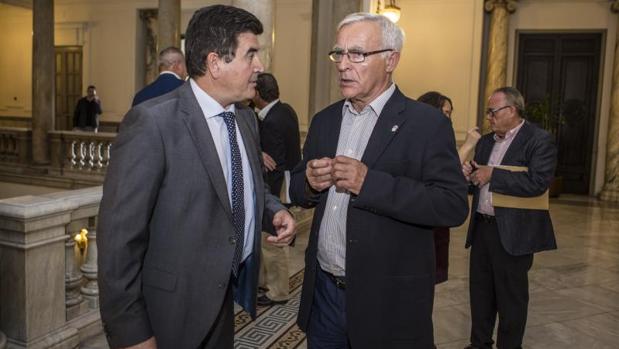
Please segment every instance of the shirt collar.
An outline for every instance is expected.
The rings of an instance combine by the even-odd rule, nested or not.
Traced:
[[[393,94],[395,90],[396,86],[393,82],[385,91],[366,106],[362,112],[357,112],[348,98],[344,104],[344,111],[347,107],[352,115],[359,115],[363,113],[369,107],[375,112],[377,116],[381,116],[380,115],[383,109],[387,102]]]
[[[174,72],[165,70],[165,71],[160,72],[159,76],[160,75],[166,74],[170,74],[176,77],[177,79],[182,80],[180,76],[175,73]]]
[[[193,79],[190,79],[190,85],[195,96],[204,114],[207,119],[218,116],[224,112],[230,112],[235,113],[235,107],[234,103],[230,104],[227,108],[222,107],[219,103],[210,96],[201,88],[198,85]]]
[[[266,116],[273,106],[281,100],[277,99],[268,104],[258,112],[258,117],[262,122],[266,117]]]
[[[495,132],[494,137],[495,142],[499,142],[499,143],[512,139],[518,132],[524,124],[525,120],[523,119],[520,124],[515,127],[512,129],[506,132],[505,136],[501,138]]]

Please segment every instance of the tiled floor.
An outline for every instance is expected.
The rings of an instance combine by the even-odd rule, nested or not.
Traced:
[[[531,291],[527,329],[525,337],[525,348],[537,349],[582,348],[592,349],[619,348],[619,205],[602,203],[588,197],[564,196],[551,203],[551,212],[559,246],[558,250],[537,254],[530,275]],[[466,225],[452,230],[450,253],[450,280],[436,288],[434,320],[435,334],[438,349],[462,349],[468,342],[470,324],[468,294],[468,250],[463,249],[466,230]],[[298,236],[296,247],[291,252],[291,273],[301,269],[303,262],[303,254],[307,241],[307,233]],[[83,343],[82,348],[106,348],[103,337],[99,336]]]

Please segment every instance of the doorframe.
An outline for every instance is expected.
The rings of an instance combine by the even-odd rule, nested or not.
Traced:
[[[519,68],[518,63],[520,44],[520,34],[601,34],[600,51],[600,58],[598,76],[598,84],[596,94],[596,111],[595,115],[592,145],[592,155],[589,177],[589,195],[592,196],[596,195],[595,189],[597,170],[599,161],[605,161],[605,159],[599,159],[599,154],[601,150],[604,154],[607,149],[600,149],[599,141],[600,137],[602,116],[602,104],[604,77],[604,70],[606,62],[606,56],[608,29],[515,29],[515,38],[513,54],[513,66],[511,80],[512,86],[516,86]],[[525,100],[525,105],[529,102]]]

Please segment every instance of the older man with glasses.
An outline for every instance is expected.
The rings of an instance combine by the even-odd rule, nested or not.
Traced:
[[[401,30],[383,16],[357,13],[348,16],[339,24],[335,46],[328,56],[336,65],[339,76],[339,86],[344,99],[324,109],[313,117],[304,148],[303,161],[293,170],[290,192],[293,202],[307,208],[316,207],[306,255],[305,276],[298,319],[299,327],[308,333],[308,348],[413,348],[422,349],[433,348],[432,309],[433,305],[435,261],[432,227],[460,225],[465,218],[468,209],[466,183],[461,171],[451,124],[439,110],[412,100],[403,95],[392,81],[392,75],[399,61],[403,38]]]
[[[493,343],[492,337],[497,315],[499,319],[496,348],[505,349],[521,348],[527,318],[528,298],[528,273],[533,261],[533,253],[545,250],[556,249],[556,243],[548,209],[536,206],[529,200],[519,198],[538,197],[546,192],[554,174],[557,152],[550,134],[523,119],[524,100],[517,88],[503,87],[494,91],[490,98],[486,114],[493,132],[482,137],[477,146],[473,162],[463,165],[463,172],[472,185],[474,193],[466,247],[472,246],[470,256],[470,300],[472,324],[470,348],[492,348]],[[498,194],[515,198],[507,205],[498,201]]]

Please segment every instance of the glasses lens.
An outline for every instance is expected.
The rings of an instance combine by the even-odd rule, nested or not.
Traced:
[[[365,56],[363,52],[359,52],[351,51],[352,52],[348,52],[348,58],[349,58],[351,62],[358,63],[363,62],[365,58]]]
[[[342,58],[343,55],[341,51],[333,51],[329,53],[329,58],[334,62],[341,62]]]

